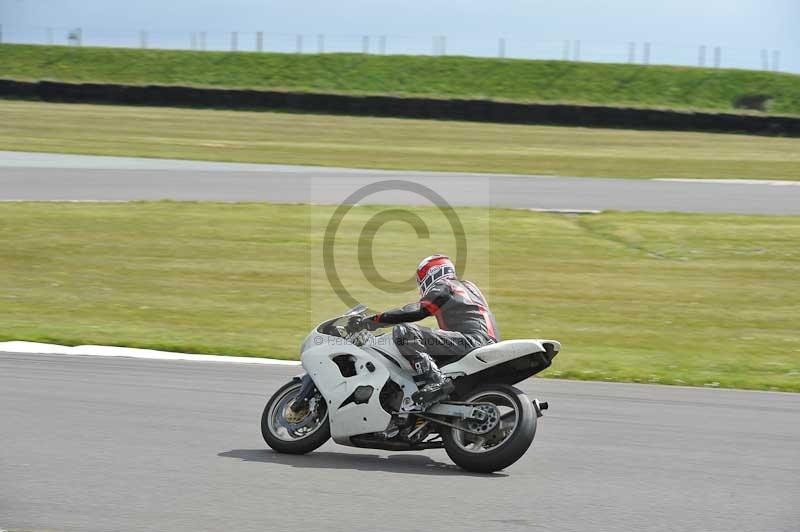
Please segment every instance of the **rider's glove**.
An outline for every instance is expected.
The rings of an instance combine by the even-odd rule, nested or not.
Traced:
[[[348,328],[351,332],[355,332],[361,330],[373,331],[383,326],[383,325],[376,321],[374,316],[367,317],[355,316],[348,321]]]

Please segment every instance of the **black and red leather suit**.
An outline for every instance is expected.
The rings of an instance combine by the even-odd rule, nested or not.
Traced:
[[[426,374],[431,368],[431,357],[438,367],[447,364],[477,348],[500,340],[499,332],[494,318],[482,293],[472,282],[453,279],[441,279],[432,286],[419,301],[399,309],[391,310],[372,316],[371,320],[379,324],[393,325],[393,339],[399,350],[409,361],[419,374]],[[437,320],[439,328],[435,330],[412,324],[433,315]]]

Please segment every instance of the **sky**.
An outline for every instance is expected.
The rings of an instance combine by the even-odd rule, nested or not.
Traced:
[[[237,31],[237,49],[256,49],[256,31],[265,31],[264,49],[295,52],[299,44],[303,51],[360,51],[366,45],[371,52],[380,50],[380,35],[387,53],[433,53],[433,36],[444,35],[447,54],[494,56],[500,53],[499,37],[505,38],[504,55],[511,57],[557,58],[578,56],[581,60],[627,62],[629,58],[629,42],[636,42],[635,61],[643,61],[643,42],[650,42],[651,63],[698,64],[700,45],[707,45],[706,62],[712,64],[713,47],[721,46],[721,66],[760,69],[763,65],[762,49],[767,51],[770,68],[775,49],[780,70],[800,72],[800,0],[549,0],[496,0],[479,2],[451,0],[284,0],[49,0],[0,0],[0,22],[5,42],[64,42],[69,28],[82,27],[85,45],[140,46],[140,30],[146,30],[148,47],[188,47],[201,44],[190,33],[206,31],[206,48],[230,49],[232,31]],[[301,44],[295,34],[304,36]]]

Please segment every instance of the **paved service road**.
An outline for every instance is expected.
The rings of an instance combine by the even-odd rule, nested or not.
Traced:
[[[531,379],[521,388],[551,402],[551,411],[541,420],[534,446],[520,462],[492,476],[469,475],[452,466],[444,452],[400,453],[346,448],[330,443],[308,456],[275,455],[261,440],[258,421],[267,396],[299,370],[288,367],[0,353],[0,530],[133,531],[395,530],[468,531],[474,530],[631,531],[797,531],[800,519],[800,395]]]
[[[747,214],[800,214],[800,182],[716,182],[618,179],[411,172],[245,164],[8,152],[0,152],[0,200],[194,200],[338,203],[359,187],[379,180],[400,179],[421,183],[437,190],[451,205],[580,210],[624,210],[734,213]],[[397,191],[365,198],[361,203],[406,204],[427,204],[420,196]]]

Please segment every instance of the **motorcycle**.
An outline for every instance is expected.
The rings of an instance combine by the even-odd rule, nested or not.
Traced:
[[[265,406],[261,421],[262,435],[267,444],[278,453],[305,454],[317,449],[332,437],[336,443],[348,446],[395,451],[413,451],[444,448],[453,463],[470,472],[489,473],[506,468],[524,455],[534,439],[538,419],[548,407],[548,403],[530,399],[513,385],[549,367],[562,346],[555,340],[508,340],[481,347],[455,359],[439,361],[441,371],[452,380],[455,390],[448,399],[431,405],[420,405],[415,399],[418,388],[414,379],[415,371],[393,342],[391,333],[374,335],[364,330],[354,330],[355,316],[365,316],[367,308],[360,304],[341,316],[323,322],[308,335],[301,347],[301,362],[306,373],[293,379],[275,392]]]

